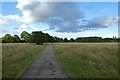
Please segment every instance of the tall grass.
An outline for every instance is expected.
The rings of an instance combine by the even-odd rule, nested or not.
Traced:
[[[2,71],[3,69],[2,73],[2,77],[5,78],[19,78],[24,71],[29,65],[32,61],[41,51],[42,49],[43,51],[44,46],[32,44],[15,44],[9,43],[11,44],[3,44],[2,47],[2,64],[3,62],[2,67]]]
[[[62,43],[60,44],[53,44],[54,49],[56,56],[58,60],[69,75],[73,78],[117,78],[118,76],[118,44],[116,43]]]
[[[0,80],[2,77],[2,44],[0,42]]]

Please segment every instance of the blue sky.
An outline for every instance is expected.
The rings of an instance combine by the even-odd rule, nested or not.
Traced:
[[[114,2],[86,2],[84,3],[80,3],[80,6],[83,12],[85,13],[86,17],[91,19],[92,18],[98,16],[106,16],[104,15],[109,16],[117,16],[118,14],[117,10],[118,12],[118,3]],[[91,14],[91,15],[90,16],[90,14]]]
[[[0,36],[4,36],[3,35],[8,33],[14,35],[14,34],[18,34],[18,35],[23,31],[25,30],[29,32],[30,33],[34,30],[40,30],[53,36],[56,36],[64,38],[66,37],[69,38],[73,37],[74,38],[79,37],[94,36],[109,37],[118,36],[118,26],[116,22],[118,15],[118,3],[116,2],[79,2],[72,4],[74,3],[52,3],[42,4],[36,3],[22,4],[19,2],[2,2],[2,14],[0,14],[2,18],[1,18],[3,23],[1,23],[2,25],[2,33],[0,33]],[[50,17],[55,17],[51,20],[50,21]],[[62,7],[59,6],[63,5],[62,6]],[[80,22],[81,20],[81,24]]]
[[[18,9],[16,8],[17,2],[3,2],[2,5],[2,13],[4,16],[7,15],[13,14],[13,15],[17,14],[21,16],[22,16],[22,12]]]

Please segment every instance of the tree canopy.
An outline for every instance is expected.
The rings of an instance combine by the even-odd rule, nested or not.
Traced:
[[[20,39],[18,35],[14,35],[13,38],[14,38],[14,42],[19,43],[20,43]]]
[[[91,37],[78,37],[75,39],[72,38],[68,39],[66,38],[62,39],[64,38],[60,38],[56,36],[54,36],[54,37],[48,34],[49,33],[44,33],[41,31],[33,31],[31,34],[26,31],[24,31],[20,34],[21,38],[17,35],[11,36],[10,34],[6,34],[3,38],[2,36],[2,43],[21,43],[19,42],[24,43],[22,42],[27,43],[33,43],[40,44],[50,42],[118,42],[120,39],[120,38],[118,38],[114,36],[112,37],[114,38],[104,38],[95,36]]]
[[[34,31],[33,33],[32,31],[31,38],[31,42],[33,43],[42,44],[45,40],[46,42],[45,38],[44,33],[43,33],[40,31]]]
[[[64,42],[68,42],[68,39],[66,38],[64,38]]]
[[[2,36],[2,41],[6,43],[13,43],[14,42],[14,38],[9,34],[6,34],[3,38]]]
[[[22,40],[26,41],[24,42],[29,42],[30,40],[30,35],[27,31],[23,31],[20,35]]]

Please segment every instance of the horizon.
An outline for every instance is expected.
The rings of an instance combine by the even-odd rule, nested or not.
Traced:
[[[101,37],[102,39],[106,39],[106,38],[116,38],[119,39],[119,37],[116,36],[112,36],[112,37],[101,37],[101,36],[87,36],[87,37],[82,36],[82,37],[79,37],[79,36],[75,38],[71,37],[70,38],[64,37],[67,38],[69,41],[71,38],[73,38],[73,39],[77,39],[77,38],[89,38],[89,37],[99,37],[100,38]],[[13,36],[18,34],[14,34],[12,35],[8,33],[9,35]],[[61,37],[58,37],[58,36],[52,36],[53,37],[61,38]],[[20,34],[18,35],[21,40],[21,37]],[[6,34],[4,36],[0,37],[0,38],[4,37]],[[33,31],[33,32],[36,32],[36,31]],[[31,35],[32,33],[29,33]],[[45,32],[44,34],[46,34]],[[63,40],[64,38],[62,38]],[[51,36],[51,35],[50,36]]]
[[[34,3],[36,2],[29,3],[30,0],[27,0],[26,3],[20,2],[22,1],[14,2],[2,2],[2,13],[0,13],[0,19],[2,26],[2,33],[0,33],[0,37],[2,37],[6,34],[8,34],[15,35],[13,34],[21,35],[19,34],[23,31],[26,31],[30,33],[33,31],[42,31],[42,32],[50,34],[52,36],[56,36],[61,38],[65,38],[65,37],[69,39],[71,38],[84,37],[96,36],[104,38],[111,38],[115,35],[118,39],[118,21],[120,17],[118,15],[118,6],[117,2],[90,2],[92,3],[86,2],[60,2],[62,3],[54,2],[50,2],[52,3],[46,2],[42,3],[38,2]]]

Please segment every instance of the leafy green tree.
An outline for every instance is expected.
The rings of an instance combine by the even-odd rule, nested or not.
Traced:
[[[16,43],[20,43],[20,39],[18,35],[14,35],[13,37]]]
[[[23,31],[20,36],[22,37],[20,38],[26,42],[29,42],[30,40],[30,35],[27,31]]]
[[[34,43],[38,44],[39,45],[43,43],[44,41],[45,43],[45,38],[44,33],[41,32],[43,31],[34,31],[33,33],[32,31],[31,38],[31,42]]]
[[[71,37],[70,42],[74,42],[76,41],[72,38]]]
[[[53,42],[54,40],[54,38],[47,33],[45,33],[44,36],[45,41],[43,42]]]
[[[49,35],[48,42],[54,42],[54,37],[50,36]]]
[[[64,38],[64,42],[68,42],[68,39],[66,38]]]
[[[60,42],[64,42],[63,38],[60,38]]]
[[[0,43],[2,43],[2,38],[0,38]]]
[[[13,43],[14,42],[14,38],[9,34],[6,34],[2,39],[3,44],[4,42],[7,43]]]

